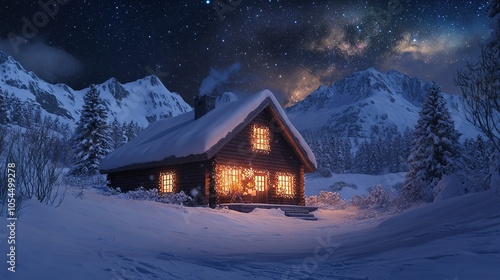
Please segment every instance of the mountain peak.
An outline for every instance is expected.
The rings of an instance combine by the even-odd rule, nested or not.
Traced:
[[[372,67],[370,67],[365,70],[360,72],[364,72],[376,74],[381,74],[381,72],[380,72],[374,68]]]
[[[397,70],[393,69],[389,70],[386,74],[387,75],[398,75],[407,76],[407,75]]]
[[[144,77],[142,80],[150,83],[152,87],[153,86],[157,86],[162,84],[161,80],[155,75],[151,75]]]
[[[9,60],[10,56],[6,53],[2,51],[0,51],[0,64],[2,64]]]
[[[419,116],[419,112],[426,95],[426,83],[414,77],[410,77],[396,70],[392,70],[385,73],[381,73],[373,68],[354,73],[328,87],[321,86],[303,100],[285,109],[297,129],[304,131],[317,131],[328,130],[339,136],[360,137],[367,137],[371,132],[373,126],[381,127],[396,127],[402,132],[407,128],[413,128]],[[466,122],[460,119],[463,112],[459,112],[456,97],[451,96],[447,99],[451,112],[456,118],[456,123],[461,124],[460,130],[471,131]]]
[[[104,84],[120,84],[120,82],[114,77],[112,77],[110,78],[103,83]]]
[[[172,93],[162,84],[156,76],[148,76],[142,79],[123,84],[113,77],[100,84],[94,84],[100,92],[101,97],[110,111],[109,118],[116,117],[120,123],[133,121],[144,127],[157,119],[175,116],[193,109],[184,101],[180,95]],[[83,98],[89,88],[75,90],[64,84],[50,84],[37,77],[33,72],[28,72],[18,63],[4,52],[0,52],[0,88],[8,92],[15,92],[15,97],[25,106],[31,108],[39,108],[43,116],[48,115],[58,118],[62,122],[73,126],[78,119],[84,102]]]

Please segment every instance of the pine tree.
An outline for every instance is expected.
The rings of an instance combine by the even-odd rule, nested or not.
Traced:
[[[434,195],[432,190],[443,176],[454,173],[459,167],[459,157],[460,145],[458,141],[460,136],[459,132],[455,130],[454,123],[445,105],[445,101],[441,93],[440,87],[433,82],[427,90],[428,95],[423,105],[418,122],[415,129],[411,152],[408,159],[409,171],[406,176],[402,191],[405,198],[409,201],[425,200],[430,201],[433,199]]]
[[[8,124],[9,122],[8,108],[7,97],[5,93],[0,89],[0,124]]]
[[[136,123],[134,121],[130,121],[128,124],[124,123],[123,124],[122,129],[124,133],[125,142],[128,142],[135,138],[142,130],[142,127],[141,127]]]
[[[365,139],[360,145],[356,153],[356,155],[354,159],[353,168],[356,172],[364,174],[368,174],[370,170],[370,160],[369,162],[370,156],[370,148],[368,143]]]
[[[103,102],[99,96],[100,93],[93,84],[84,97],[84,103],[79,121],[75,132],[74,139],[73,152],[76,159],[76,164],[72,170],[72,174],[79,175],[92,175],[98,173],[98,166],[101,159],[111,151],[111,140],[109,137],[109,128],[107,124],[107,109]]]
[[[110,126],[111,132],[111,145],[113,150],[116,149],[125,143],[125,139],[123,127],[120,124],[116,118],[114,118],[114,119]]]

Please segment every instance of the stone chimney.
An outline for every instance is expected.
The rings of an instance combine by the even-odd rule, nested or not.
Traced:
[[[216,98],[211,96],[205,95],[201,96],[197,96],[194,98],[194,102],[195,120],[199,119],[201,117],[215,108]]]

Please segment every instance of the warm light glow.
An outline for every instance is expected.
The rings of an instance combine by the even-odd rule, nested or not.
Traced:
[[[278,173],[276,174],[277,182],[277,195],[280,196],[293,198],[295,194],[295,177],[293,174],[285,173]]]
[[[217,171],[217,192],[223,195],[229,195],[229,194],[241,192],[242,188],[241,175],[241,169],[237,167],[222,166],[218,166]]]
[[[254,178],[254,186],[255,190],[260,192],[264,192],[266,188],[266,176],[264,175],[255,175]]]
[[[160,192],[165,193],[169,193],[174,192],[174,188],[175,180],[174,172],[168,172],[166,173],[160,173]]]
[[[252,147],[253,151],[262,152],[266,152],[267,154],[270,150],[270,132],[268,127],[260,126],[255,124],[252,128]]]
[[[269,172],[264,170],[256,170],[252,168],[244,168],[236,166],[217,165],[216,170],[216,189],[218,194],[223,195],[240,195],[251,194],[255,191],[265,191],[268,184],[269,186]]]

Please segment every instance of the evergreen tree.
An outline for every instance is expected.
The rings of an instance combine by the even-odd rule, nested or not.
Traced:
[[[361,173],[364,174],[368,174],[370,170],[370,163],[369,159],[370,155],[370,149],[369,144],[365,139],[360,145],[358,149],[353,163],[355,172]]]
[[[459,157],[460,145],[458,141],[460,134],[455,130],[454,123],[445,105],[445,101],[441,93],[440,87],[433,82],[427,90],[428,95],[423,105],[418,122],[415,129],[411,153],[408,159],[409,171],[406,176],[402,191],[405,198],[409,201],[423,200],[430,201],[434,198],[433,189],[444,175],[453,174],[459,167],[458,159]]]
[[[114,119],[110,126],[111,130],[111,145],[113,150],[116,149],[125,143],[125,139],[123,127],[120,124],[116,118],[114,118]]]
[[[352,154],[351,150],[352,148],[350,140],[346,137],[347,138],[344,138],[342,142],[343,144],[344,163],[346,171],[347,170],[351,170],[352,168],[352,163],[353,159],[352,158]]]
[[[23,104],[20,99],[13,94],[10,94],[8,98],[8,104],[10,104],[11,108],[11,121],[17,125],[25,127],[26,122],[27,123],[25,111]]]
[[[107,109],[103,102],[99,96],[100,93],[93,84],[84,97],[84,103],[79,121],[75,132],[73,150],[76,160],[76,164],[72,170],[72,174],[79,175],[92,175],[98,173],[98,166],[101,159],[111,151],[111,140],[109,137],[109,128],[107,124]]]
[[[8,108],[7,97],[5,93],[0,89],[0,124],[8,124],[9,122]]]
[[[123,123],[122,129],[124,133],[125,142],[128,142],[135,138],[142,130],[142,127],[141,127],[136,123],[133,121],[131,121],[127,124]]]

